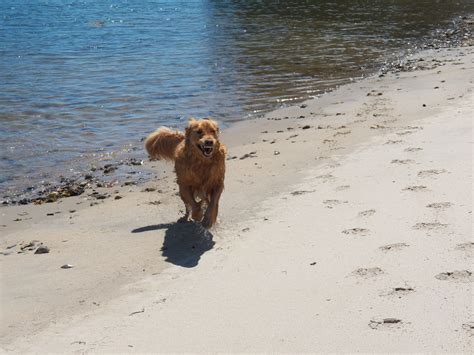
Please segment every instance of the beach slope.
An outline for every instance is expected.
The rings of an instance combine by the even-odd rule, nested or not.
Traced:
[[[55,205],[4,207],[2,250],[25,239],[38,239],[52,247],[50,254],[36,255],[30,253],[2,255],[2,346],[6,351],[50,352],[471,352],[474,327],[472,296],[474,242],[472,238],[472,185],[473,47],[423,52],[412,59],[419,69],[375,77],[351,84],[297,107],[284,108],[268,114],[265,119],[237,125],[223,133],[229,147],[228,173],[219,225],[208,233],[196,226],[175,224],[180,209],[171,171],[153,185],[161,190],[160,202],[142,187],[124,187],[119,193],[122,198],[87,207],[78,204],[72,218],[68,212],[79,200],[73,198]],[[27,212],[32,220],[11,222],[19,213]],[[48,219],[44,215],[51,210],[62,212]],[[74,264],[73,269],[60,269],[66,263]]]

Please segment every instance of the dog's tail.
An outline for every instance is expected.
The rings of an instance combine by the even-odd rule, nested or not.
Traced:
[[[162,127],[152,133],[146,138],[145,143],[145,147],[148,153],[152,159],[175,160],[176,149],[179,143],[183,141],[185,137],[183,133],[176,131],[172,131],[168,128]]]

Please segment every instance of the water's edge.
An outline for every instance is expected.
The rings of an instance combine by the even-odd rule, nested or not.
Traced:
[[[55,179],[51,176],[42,181],[33,184],[25,188],[17,188],[13,182],[8,189],[1,192],[2,196],[1,205],[10,205],[52,202],[64,197],[77,196],[85,193],[88,188],[97,187],[112,187],[118,185],[136,185],[147,181],[153,177],[155,173],[143,165],[144,153],[141,142],[144,137],[139,141],[125,145],[121,150],[100,154],[95,157],[89,157],[89,168],[73,173],[64,171],[64,176]],[[374,63],[369,66],[364,74],[359,80],[369,76],[380,75],[390,72],[410,71],[416,69],[416,63],[410,61],[410,56],[423,49],[465,46],[473,45],[472,32],[474,21],[474,16],[470,14],[462,17],[456,17],[449,27],[436,30],[431,37],[402,50],[381,63]],[[311,97],[305,97],[290,103],[294,105]],[[336,85],[325,91],[330,92],[342,85]],[[260,117],[272,112],[275,108],[267,112],[260,113]],[[353,78],[348,78],[343,85],[352,82]]]

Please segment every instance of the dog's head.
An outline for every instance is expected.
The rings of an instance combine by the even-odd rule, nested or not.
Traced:
[[[216,122],[211,119],[205,118],[206,119],[196,120],[191,118],[186,129],[186,141],[190,146],[190,148],[194,150],[205,159],[211,159],[215,153],[219,151],[220,145],[218,137],[219,137],[219,128]]]

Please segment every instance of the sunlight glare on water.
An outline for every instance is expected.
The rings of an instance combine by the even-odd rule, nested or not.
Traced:
[[[0,193],[13,186],[23,186],[86,168],[92,160],[105,153],[138,146],[141,138],[159,125],[182,126],[189,116],[212,116],[224,123],[246,119],[280,106],[311,97],[377,68],[387,57],[422,40],[438,27],[447,25],[453,17],[474,10],[472,1],[315,1],[256,1],[74,0],[1,0],[0,9]]]

